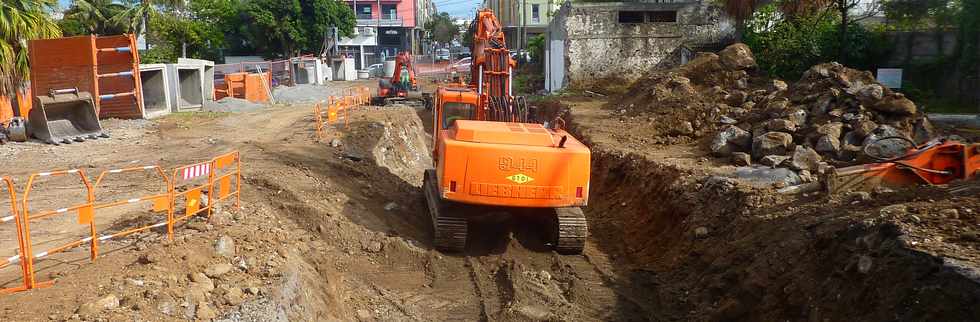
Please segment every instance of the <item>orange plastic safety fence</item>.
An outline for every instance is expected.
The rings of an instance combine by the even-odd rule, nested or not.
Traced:
[[[234,151],[214,158],[211,162],[213,171],[209,191],[209,196],[217,194],[217,197],[212,199],[215,206],[231,196],[235,196],[235,207],[240,209],[241,179],[241,159],[238,151]],[[232,190],[232,179],[234,179],[234,187]],[[209,203],[209,208],[213,204]]]
[[[319,102],[314,105],[313,110],[313,120],[315,124],[315,137],[317,141],[322,140],[324,136],[323,131],[323,125],[322,110],[321,105]]]
[[[0,182],[8,193],[10,204],[10,214],[0,218],[0,224],[7,224],[13,221],[16,226],[17,239],[18,245],[17,250],[17,254],[9,257],[0,258],[0,268],[5,268],[12,265],[17,264],[20,268],[22,276],[23,285],[9,288],[0,289],[0,293],[8,293],[20,291],[28,289],[30,286],[27,279],[26,262],[24,258],[25,250],[24,252],[22,221],[17,205],[17,197],[13,182],[8,176],[0,177]]]
[[[96,240],[99,242],[115,238],[158,227],[167,226],[168,239],[173,240],[173,216],[172,207],[170,207],[170,181],[161,167],[154,165],[150,166],[134,167],[128,168],[107,170],[102,172],[97,178],[93,187],[97,194],[101,183],[108,175],[131,172],[145,172],[150,171],[155,173],[161,180],[163,192],[154,194],[143,195],[139,197],[94,204],[93,208],[96,210],[144,202],[152,202],[152,211],[157,212],[166,212],[166,220],[161,222],[129,229],[111,234],[99,236]]]
[[[95,259],[97,254],[96,231],[94,221],[94,194],[92,186],[81,169],[36,173],[30,175],[24,191],[22,204],[23,216],[23,235],[22,242],[24,246],[24,253],[27,257],[25,261],[25,282],[28,288],[36,288],[50,285],[53,281],[38,283],[35,278],[34,265],[35,260],[76,247],[80,246],[87,242],[91,243],[91,260]],[[36,180],[41,177],[58,176],[65,176],[77,174],[86,192],[86,202],[64,208],[42,211],[35,214],[30,214],[29,198]],[[70,212],[76,210],[78,217],[78,223],[82,225],[88,224],[90,229],[90,236],[79,240],[74,241],[40,252],[34,253],[31,238],[31,225],[32,221]]]
[[[183,221],[202,212],[206,212],[209,219],[211,215],[211,201],[212,198],[210,190],[207,195],[207,201],[202,208],[202,195],[205,189],[210,187],[213,178],[213,174],[211,170],[212,162],[208,161],[179,167],[174,170],[169,191],[170,191],[170,206],[174,215],[174,222]],[[177,209],[177,199],[183,197],[186,201],[184,205],[184,213],[178,216]],[[206,180],[200,183],[206,176]],[[176,191],[179,187],[182,191]]]
[[[231,197],[235,198],[234,207],[240,207],[241,181],[241,158],[238,151],[233,151],[207,161],[175,168],[170,179],[159,165],[107,170],[100,173],[94,184],[90,183],[83,170],[78,169],[37,173],[32,174],[27,181],[22,199],[18,199],[12,180],[8,176],[0,177],[0,187],[7,189],[11,203],[10,216],[0,216],[0,224],[13,222],[17,225],[18,254],[0,259],[0,269],[20,263],[24,285],[0,290],[2,294],[53,285],[53,280],[38,282],[35,275],[34,261],[91,242],[91,259],[95,260],[98,255],[98,242],[158,227],[167,226],[168,238],[173,239],[175,223],[206,211],[210,219],[213,206]],[[29,200],[37,178],[77,175],[86,193],[85,201],[68,207],[31,213]],[[31,222],[69,212],[77,212],[79,224],[89,224],[89,236],[34,254],[31,239]],[[97,210],[141,202],[151,202],[153,211],[165,211],[167,215],[166,221],[128,229],[110,234],[99,236],[95,224],[95,214]],[[114,174],[137,171],[153,172],[160,177],[161,186],[165,192],[99,203],[95,202],[96,192],[105,178]],[[175,212],[178,196],[186,199],[183,216],[177,218]],[[208,194],[206,205],[201,197],[205,190]]]

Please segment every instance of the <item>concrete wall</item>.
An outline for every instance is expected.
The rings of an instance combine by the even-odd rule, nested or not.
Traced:
[[[598,81],[634,81],[653,68],[669,68],[680,64],[680,48],[684,45],[695,47],[714,46],[730,42],[734,39],[734,22],[722,13],[722,9],[709,1],[687,0],[668,0],[663,3],[582,3],[566,2],[559,10],[549,26],[548,44],[556,40],[564,42],[564,66],[549,64],[545,71],[563,68],[565,72],[563,85],[576,87],[589,86]],[[677,22],[619,23],[620,11],[677,11]]]

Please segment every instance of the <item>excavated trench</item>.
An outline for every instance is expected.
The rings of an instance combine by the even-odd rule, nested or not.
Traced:
[[[957,206],[976,207],[977,197],[956,197],[940,189],[921,189],[897,192],[859,203],[820,195],[787,198],[768,191],[750,188],[732,179],[709,175],[706,171],[646,154],[627,152],[608,142],[591,142],[589,128],[571,121],[571,131],[591,146],[593,155],[591,202],[586,210],[592,234],[591,241],[602,251],[616,258],[620,276],[644,276],[658,313],[657,320],[764,321],[786,320],[833,321],[931,320],[970,321],[980,315],[980,308],[970,304],[980,302],[980,274],[976,266],[916,249],[905,224],[909,217],[890,213],[897,205],[925,219],[930,209]]]

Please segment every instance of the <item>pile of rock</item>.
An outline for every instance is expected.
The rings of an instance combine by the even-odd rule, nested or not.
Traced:
[[[722,126],[712,138],[709,147],[715,156],[731,157],[735,165],[749,165],[754,160],[764,165],[775,167],[787,167],[799,171],[813,171],[829,165],[845,165],[870,161],[864,150],[864,146],[872,146],[876,156],[897,156],[903,154],[910,145],[905,140],[879,140],[888,137],[902,137],[920,144],[932,139],[935,131],[929,121],[917,111],[916,105],[902,94],[894,92],[877,82],[871,73],[850,69],[836,63],[828,63],[814,66],[804,74],[801,80],[791,86],[777,80],[772,81],[772,87],[746,93],[736,89],[726,93],[726,103],[741,107],[722,117],[719,121]]]
[[[847,68],[837,63],[814,65],[794,84],[771,78],[759,71],[751,49],[743,44],[734,44],[717,53],[700,53],[685,65],[669,70],[653,71],[642,80],[631,85],[628,91],[609,104],[609,108],[615,109],[625,123],[631,120],[647,120],[638,130],[654,138],[668,137],[649,141],[670,144],[675,137],[706,138],[711,152],[718,157],[731,157],[735,165],[744,166],[756,163],[772,167],[791,168],[806,177],[807,173],[831,166],[841,166],[872,161],[863,151],[869,145],[877,156],[895,156],[903,154],[908,149],[908,142],[900,140],[878,140],[887,137],[903,137],[920,144],[934,137],[934,129],[911,100],[879,83],[871,73]]]

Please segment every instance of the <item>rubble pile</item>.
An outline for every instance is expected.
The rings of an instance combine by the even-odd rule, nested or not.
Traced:
[[[854,70],[833,62],[811,67],[797,83],[791,84],[760,74],[750,49],[745,44],[735,44],[717,53],[701,53],[685,65],[671,70],[654,72],[632,86],[629,93],[611,106],[627,117],[647,116],[657,135],[682,136],[703,140],[714,156],[730,158],[737,167],[756,164],[793,169],[806,179],[811,172],[822,171],[829,166],[840,166],[870,161],[864,150],[866,144],[874,156],[899,156],[910,146],[909,141],[921,144],[935,136],[934,129],[912,101],[880,84],[870,72]],[[901,137],[909,140],[894,139],[879,140],[888,137]]]

